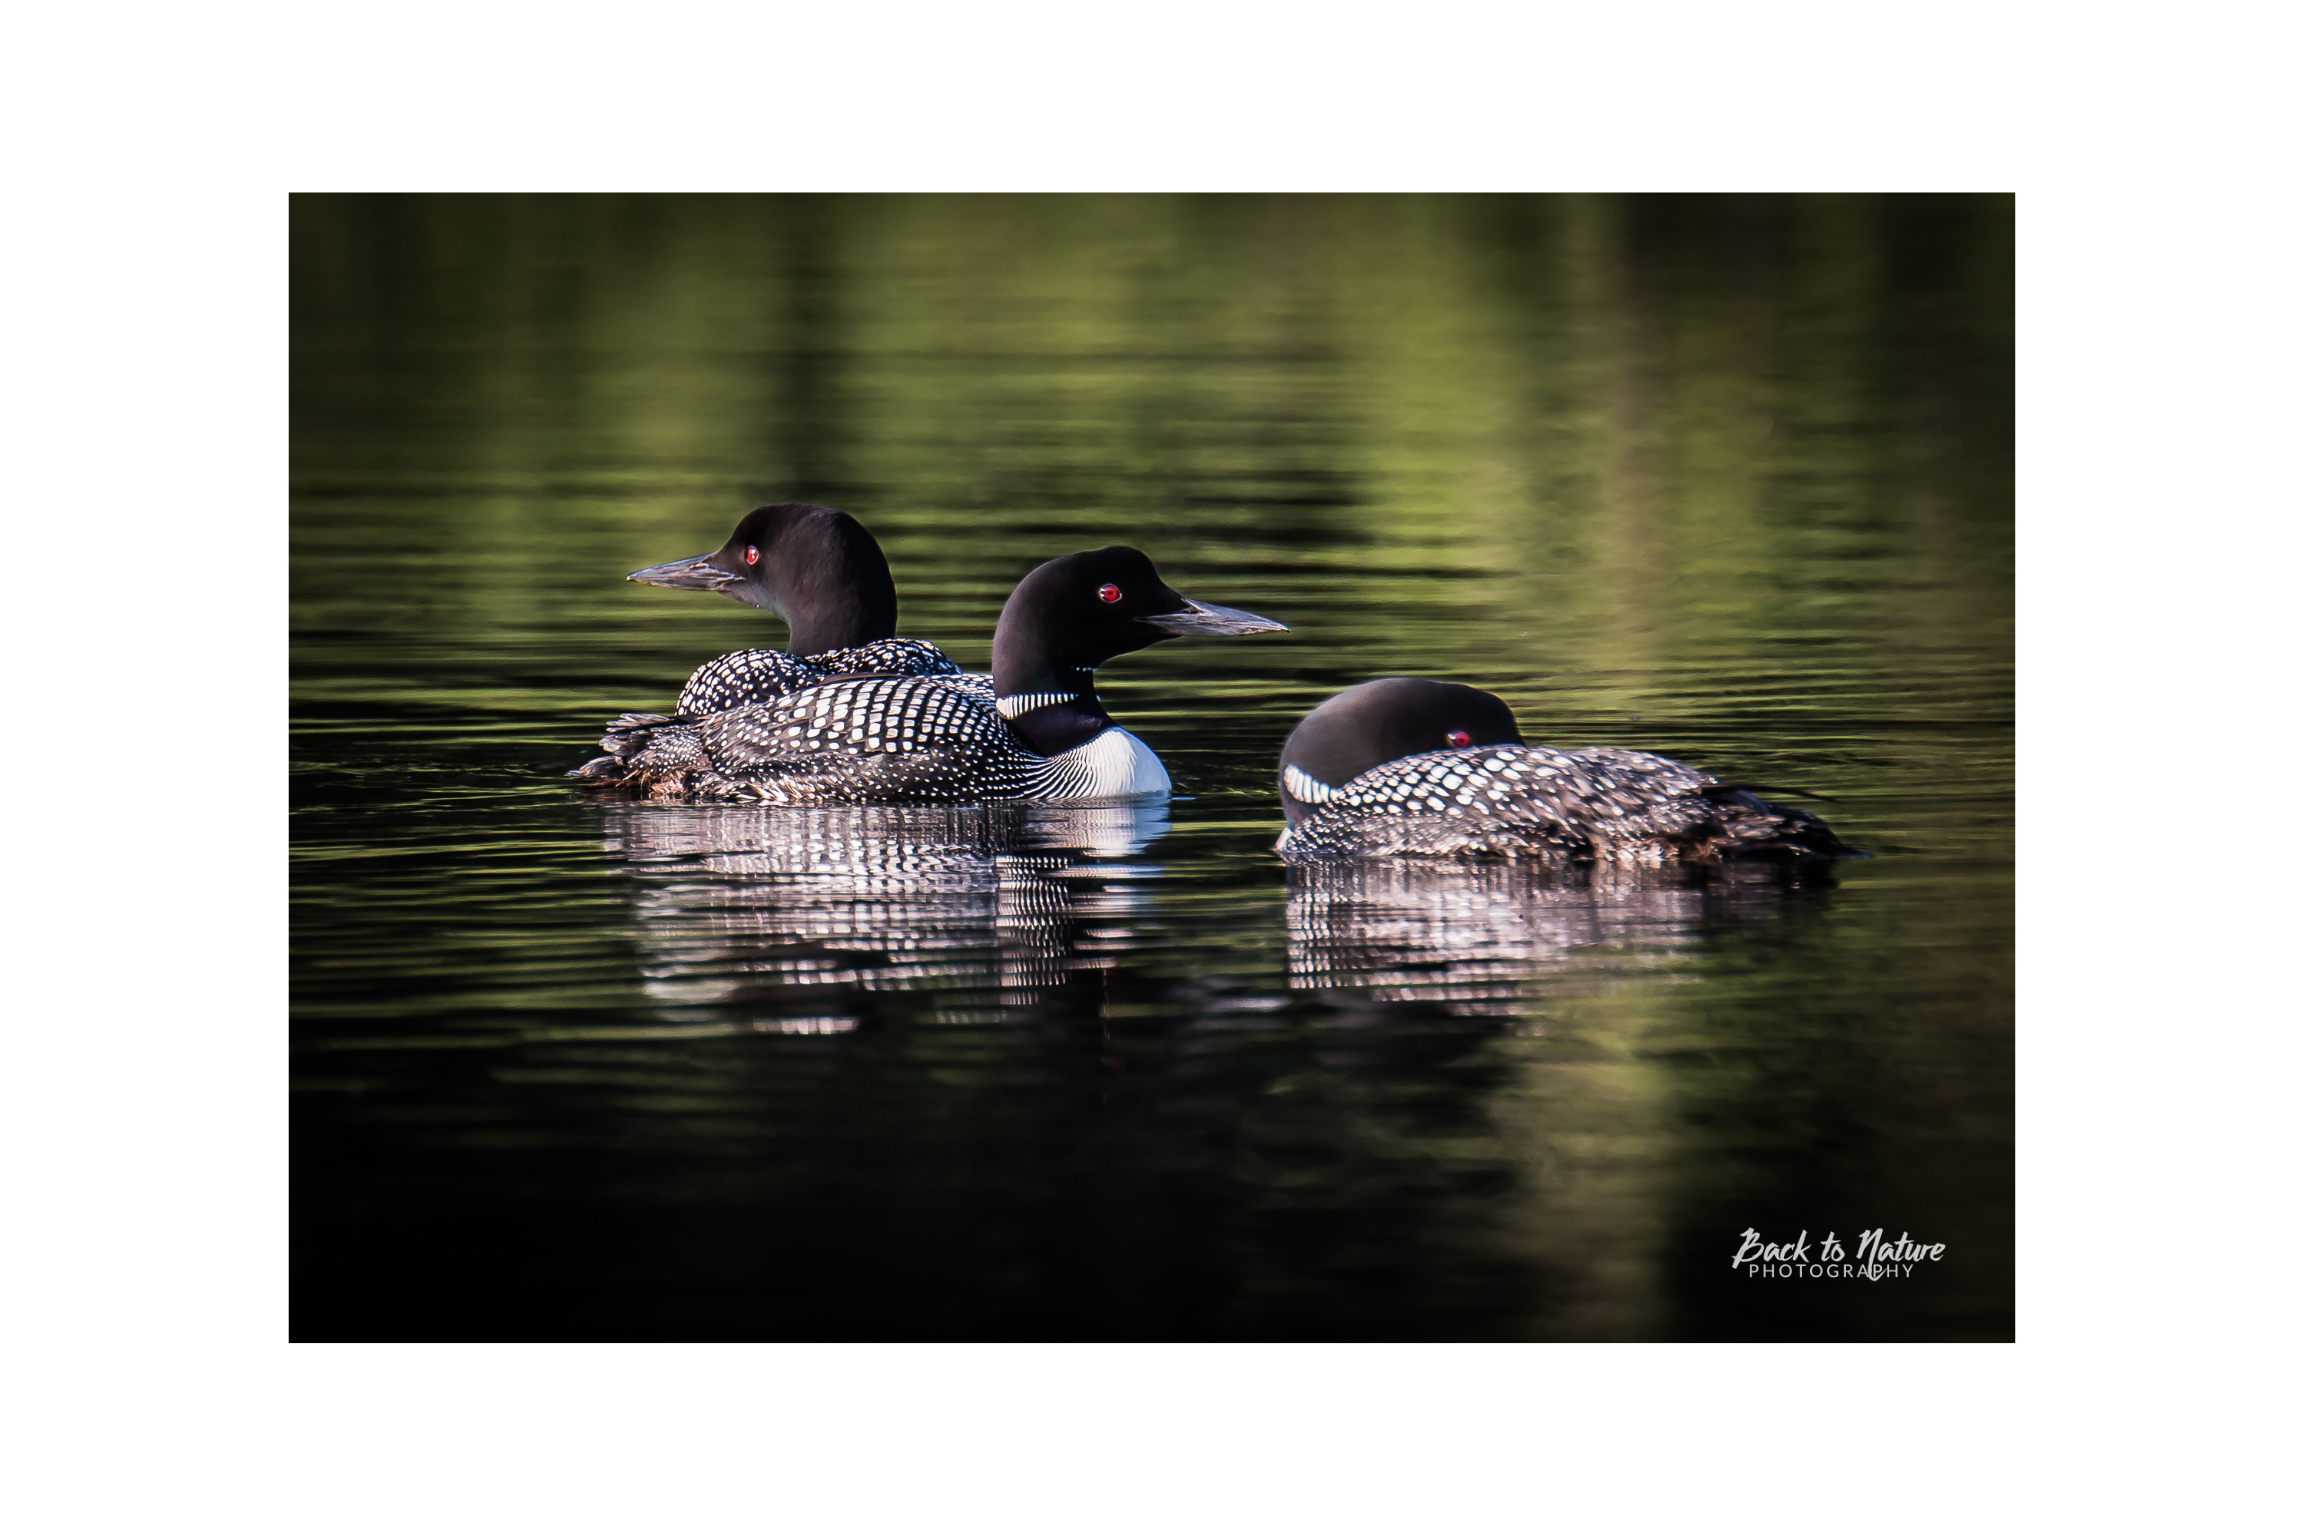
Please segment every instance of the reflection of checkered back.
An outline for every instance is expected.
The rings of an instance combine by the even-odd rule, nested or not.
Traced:
[[[1166,831],[1165,807],[766,807],[614,805],[607,807],[607,846],[633,880],[632,902],[647,991],[670,1010],[745,1006],[777,1016],[815,1017],[835,992],[983,987],[988,1006],[1014,1005],[1110,960],[1080,950],[1077,934],[1084,925],[1104,930],[1143,907],[1145,867],[1122,861]]]
[[[1287,911],[1291,986],[1308,989],[1363,991],[1379,1002],[1440,1002],[1457,1014],[1522,1014],[1529,981],[1571,972],[1653,967],[1689,947],[1706,906],[1703,889],[1677,874],[1627,871],[1552,871],[1492,864],[1382,863],[1315,866],[1291,871]]]

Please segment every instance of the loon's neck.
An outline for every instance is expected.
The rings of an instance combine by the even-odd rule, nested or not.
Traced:
[[[1048,669],[1021,680],[1024,686],[1009,686],[1013,680],[995,677],[995,708],[1022,742],[1041,756],[1053,756],[1086,742],[1114,724],[1096,693],[1092,669]]]
[[[811,594],[805,602],[794,602],[772,592],[770,608],[790,625],[790,650],[794,655],[807,656],[857,648],[894,636],[895,606],[892,593],[885,596],[853,590]]]

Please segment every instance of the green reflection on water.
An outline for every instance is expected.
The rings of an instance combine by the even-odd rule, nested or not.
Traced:
[[[294,996],[310,1080],[371,1085],[316,1100],[298,1140],[303,1185],[394,1205],[431,1178],[486,1186],[513,1145],[632,1149],[641,1163],[525,1168],[523,1186],[725,1200],[808,1227],[812,1186],[843,1187],[881,1244],[932,1193],[1007,1236],[934,1327],[1013,1332],[1069,1273],[1086,1205],[1163,1209],[1181,1302],[1147,1284],[1109,1331],[1641,1337],[1725,1333],[2004,1336],[2011,1325],[2012,207],[2006,198],[869,198],[298,198],[293,205],[292,679],[298,795]],[[672,1019],[642,980],[656,938],[586,809],[555,781],[609,713],[664,706],[698,659],[783,636],[764,615],[615,578],[717,544],[742,509],[769,499],[819,499],[857,512],[889,552],[909,632],[980,668],[1008,586],[1043,557],[1111,541],[1141,544],[1181,590],[1291,623],[1257,642],[1177,642],[1113,665],[1106,695],[1188,793],[1104,996],[1037,1005],[1116,1040],[1016,1039],[1012,996],[931,984],[851,1037],[771,1040],[720,1016]],[[1336,687],[1397,670],[1460,678],[1504,694],[1534,740],[1646,746],[1735,778],[1822,792],[1843,835],[1881,854],[1820,899],[1523,979],[1509,1030],[1368,1008],[1376,1053],[1322,1061],[1334,1020],[1290,990],[1269,772],[1290,723]],[[1857,1219],[1949,1231],[1967,1267],[1926,1294],[1758,1302],[1692,1281],[1723,1223]],[[494,1108],[497,1140],[427,1164],[388,1128],[462,1093]],[[568,1056],[590,1032],[631,1030],[682,1089],[630,1100]],[[850,1082],[879,1177],[855,1174],[856,1131],[797,1105],[814,1073]],[[1067,1097],[1105,1080],[1146,1081],[1172,1136]],[[356,1332],[377,1306],[322,1264],[298,1304]],[[723,1318],[709,1277],[754,1273],[726,1254],[677,1270],[699,1330]],[[484,1083],[409,1069],[427,1039],[495,1058]],[[1288,1006],[1225,1036],[1205,977]],[[776,1122],[787,1153],[770,1159],[730,1126]],[[397,1022],[410,1048],[365,1059],[355,1047]],[[689,1112],[732,1092],[754,1115]]]

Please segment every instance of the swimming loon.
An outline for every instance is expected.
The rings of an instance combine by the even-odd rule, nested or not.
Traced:
[[[1758,858],[1793,861],[1858,856],[1812,814],[1763,802],[1747,790],[1659,756],[1615,748],[1559,749],[1526,745],[1510,708],[1499,697],[1464,685],[1395,676],[1362,683],[1325,701],[1301,720],[1283,747],[1280,778],[1286,826],[1276,849],[1289,864],[1309,864],[1379,857],[1499,857],[1516,862],[1653,866]]]
[[[745,800],[797,805],[1079,800],[1169,792],[1170,778],[1152,750],[1113,721],[1096,695],[1094,670],[1109,659],[1179,635],[1241,635],[1286,629],[1268,618],[1190,600],[1163,583],[1148,557],[1131,547],[1114,546],[1046,561],[1012,591],[998,622],[993,647],[995,698],[987,699],[951,677],[871,675],[834,678],[769,701],[695,719],[630,714],[613,723],[600,743],[607,754],[570,773],[602,787],[641,789],[654,799]]]
[[[791,651],[749,650],[726,654],[697,668],[678,696],[676,714],[708,715],[775,698],[836,675],[867,673],[943,676],[990,696],[990,678],[962,672],[937,646],[896,637],[897,597],[886,559],[870,532],[845,512],[814,504],[784,503],[760,507],[745,516],[719,551],[632,572],[626,579],[666,587],[716,591],[784,618],[791,628]]]

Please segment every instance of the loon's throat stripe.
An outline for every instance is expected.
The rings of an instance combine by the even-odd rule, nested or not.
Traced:
[[[1292,796],[1303,803],[1324,804],[1334,798],[1337,792],[1334,788],[1312,777],[1292,763],[1285,767],[1283,776],[1285,787]]]
[[[1004,719],[1013,720],[1023,714],[1045,706],[1075,701],[1080,695],[1055,693],[1029,693],[998,698],[995,702],[995,708]]]

